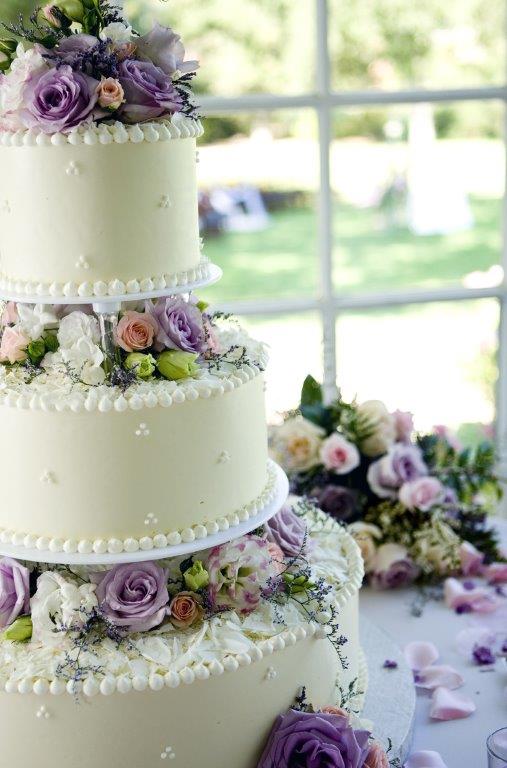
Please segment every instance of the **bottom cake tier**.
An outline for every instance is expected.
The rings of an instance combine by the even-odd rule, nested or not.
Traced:
[[[358,637],[358,591],[364,570],[357,546],[344,530],[315,511],[297,514],[284,510],[264,530],[201,554],[197,560],[118,566],[114,578],[109,570],[90,575],[85,569],[41,570],[31,602],[32,639],[24,643],[4,639],[0,640],[0,712],[3,764],[46,768],[154,768],[166,759],[183,768],[256,768],[275,719],[293,705],[303,686],[308,700],[317,709],[333,705],[359,711],[367,680]],[[178,578],[197,591],[176,594],[157,627],[142,627],[127,636],[119,632],[119,593],[128,576],[121,569],[132,567],[130,588],[141,591],[144,567],[162,569],[170,590]],[[276,577],[262,586],[262,598],[254,599],[256,579],[265,566],[264,549],[269,550],[276,565]],[[97,634],[100,624],[95,613],[80,626],[76,618],[93,597],[96,591],[98,609],[106,622],[107,638]],[[186,627],[175,626],[189,621],[180,601],[191,595],[203,597],[196,620]],[[232,562],[236,589],[223,591],[223,578],[230,578]],[[300,554],[286,552],[302,534]],[[27,619],[18,619],[7,636],[22,628]],[[277,593],[280,580],[293,586]],[[244,590],[239,589],[241,577],[251,580]],[[228,603],[228,598],[243,601],[235,608]],[[57,626],[59,610],[67,621]],[[251,563],[244,559],[250,551]]]

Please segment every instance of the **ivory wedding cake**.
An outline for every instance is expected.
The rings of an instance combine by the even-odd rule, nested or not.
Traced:
[[[279,466],[268,460],[263,377],[267,352],[234,321],[196,298],[193,291],[219,278],[220,270],[207,262],[198,233],[196,139],[203,133],[189,85],[198,64],[186,61],[180,37],[159,25],[143,37],[134,32],[115,7],[102,0],[57,0],[11,31],[29,42],[0,41],[0,293],[3,299],[0,326],[1,507],[0,512],[0,707],[5,765],[147,768],[167,759],[184,768],[252,768],[278,765],[265,745],[276,718],[305,695],[315,708],[333,708],[320,716],[350,730],[359,751],[367,752],[365,738],[335,706],[358,712],[367,679],[359,645],[357,595],[364,571],[358,547],[341,527],[305,501],[283,507],[289,485]]]

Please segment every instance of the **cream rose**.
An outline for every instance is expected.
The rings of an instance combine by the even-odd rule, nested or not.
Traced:
[[[179,629],[185,629],[190,627],[202,619],[204,614],[200,598],[192,592],[185,591],[176,595],[172,600],[169,607],[171,623]]]
[[[88,583],[79,585],[77,581],[72,580],[55,571],[46,571],[37,579],[37,590],[31,601],[31,613],[33,625],[33,639],[46,644],[59,644],[66,629],[79,629],[86,623],[87,617],[98,604],[97,598],[95,594],[96,585]]]
[[[355,540],[359,547],[364,561],[366,573],[370,573],[373,569],[378,543],[381,538],[382,534],[379,528],[375,525],[362,522],[356,522],[348,525],[348,530]]]
[[[364,454],[370,457],[375,457],[386,453],[395,440],[396,434],[396,426],[394,417],[388,410],[383,402],[376,400],[370,400],[358,405],[357,414],[364,427],[371,434],[361,443],[361,448]]]
[[[27,359],[27,349],[30,339],[20,327],[8,327],[4,328],[0,346],[0,361],[13,364],[17,362],[22,362]]]
[[[123,88],[120,82],[114,78],[110,77],[108,78],[103,77],[97,88],[98,102],[101,107],[113,111],[117,110],[125,100],[125,96]]]
[[[272,449],[275,457],[288,471],[304,471],[318,464],[320,460],[319,453],[325,431],[300,415],[289,419],[280,426],[273,429],[272,436]]]

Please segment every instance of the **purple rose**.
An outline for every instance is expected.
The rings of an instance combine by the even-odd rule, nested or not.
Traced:
[[[297,515],[293,511],[289,506],[285,506],[267,522],[266,525],[268,541],[275,543],[281,548],[286,557],[293,558],[300,555],[306,540],[306,551],[312,546],[312,542],[307,535],[307,527],[304,521]]]
[[[146,305],[146,311],[152,314],[158,322],[159,328],[156,338],[155,349],[160,351],[166,348],[199,354],[205,350],[206,338],[202,313],[195,304],[186,301],[180,297],[171,297],[163,299],[159,299],[154,306],[150,301]]]
[[[357,497],[355,493],[346,487],[333,485],[328,485],[321,489],[316,489],[310,496],[315,496],[319,507],[325,512],[340,522],[347,522],[351,520],[356,510],[356,505]]]
[[[167,571],[153,562],[118,565],[103,574],[98,574],[95,578],[98,582],[96,593],[101,612],[114,624],[134,632],[147,631],[161,624],[168,613],[169,596],[167,586]]]
[[[75,72],[68,64],[37,75],[28,85],[25,102],[27,106],[23,116],[24,120],[28,127],[40,127],[46,133],[64,132],[91,118],[97,103],[98,96],[97,91],[98,81],[81,72]],[[102,112],[96,115],[101,116]]]
[[[121,110],[123,116],[130,122],[134,123],[153,119],[169,112],[177,112],[181,110],[183,103],[182,98],[174,86],[171,77],[165,74],[163,70],[149,61],[140,61],[128,59],[121,63],[119,70],[119,80],[123,88],[126,101]]]
[[[374,588],[381,589],[390,589],[408,586],[417,578],[420,572],[418,567],[409,556],[405,547],[395,543],[387,543],[382,545],[378,548],[372,563],[371,572],[371,583]]]
[[[14,560],[6,557],[0,560],[0,628],[4,628],[10,626],[18,616],[29,613],[30,601],[29,578],[29,570]]]
[[[365,730],[353,730],[346,717],[322,712],[312,713],[289,710],[286,714],[280,715],[277,719],[257,768],[343,768],[362,768],[369,751],[369,732]]]
[[[368,482],[372,491],[381,498],[396,498],[400,487],[405,483],[426,475],[428,470],[419,447],[398,443],[390,449],[388,453],[370,465],[367,475]]]
[[[171,29],[155,23],[151,31],[137,40],[136,52],[139,58],[150,61],[168,75],[172,75],[177,71],[184,73],[194,72],[199,66],[197,61],[184,61],[185,55],[185,50],[180,37]]]
[[[85,34],[74,34],[62,39],[56,48],[51,51],[51,56],[58,56],[60,60],[67,64],[71,64],[75,62],[77,57],[87,53],[98,46],[99,42],[97,38],[91,35]]]

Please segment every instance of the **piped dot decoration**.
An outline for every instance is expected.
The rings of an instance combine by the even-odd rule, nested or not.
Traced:
[[[36,715],[37,719],[42,719],[49,720],[51,716],[49,712],[46,707],[43,705],[37,710]]]
[[[144,521],[145,526],[153,525],[157,525],[158,523],[158,518],[151,512],[149,513],[148,513]]]
[[[278,673],[277,672],[274,667],[270,666],[266,671],[265,676],[265,680],[267,681],[271,681],[275,679],[276,679]]]
[[[81,269],[87,270],[90,269],[90,264],[87,260],[83,255],[80,255],[75,264],[76,268]]]
[[[68,165],[66,169],[66,174],[69,176],[79,176],[81,173],[80,167],[78,165],[75,161],[71,160]]]
[[[159,205],[160,208],[164,209],[168,209],[173,206],[170,197],[167,195],[163,195],[160,200]]]
[[[3,212],[8,214],[11,213],[11,207],[9,202],[6,198],[6,200],[4,200],[2,204],[1,209]]]
[[[230,462],[231,458],[230,453],[224,449],[219,456],[218,461],[221,464],[225,464]]]
[[[150,435],[150,431],[146,423],[142,422],[139,426],[135,433],[136,437],[147,437]]]
[[[176,755],[172,747],[170,746],[166,746],[164,750],[161,754],[161,759],[163,760],[168,759],[172,760],[175,759]]]
[[[48,485],[52,485],[56,483],[56,478],[54,474],[54,473],[49,470],[45,469],[43,473],[40,478],[41,482]]]

